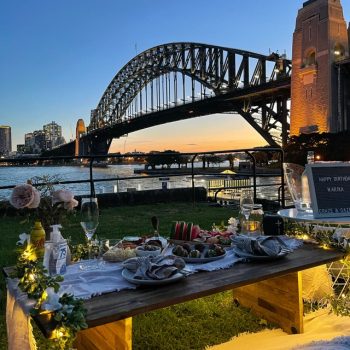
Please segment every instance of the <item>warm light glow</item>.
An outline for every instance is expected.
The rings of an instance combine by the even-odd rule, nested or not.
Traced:
[[[29,243],[24,251],[23,250],[22,256],[24,259],[29,261],[33,261],[37,260],[37,258],[35,252],[30,244]]]
[[[35,275],[32,273],[28,275],[29,282],[30,281],[34,281],[35,279]]]
[[[243,227],[244,230],[248,232],[253,232],[260,229],[260,222],[258,221],[249,220],[249,221],[244,222]]]
[[[316,160],[320,160],[321,158],[321,156],[319,155],[317,155],[315,156]]]
[[[308,240],[309,238],[310,237],[306,234],[302,235],[302,237],[303,240]]]
[[[54,338],[63,338],[61,337],[65,336],[66,332],[66,329],[63,327],[62,327],[55,329],[53,333]]]
[[[48,296],[46,290],[42,293],[41,299],[43,300],[46,300]]]
[[[339,55],[342,53],[338,50],[335,50],[334,53],[335,55]]]
[[[325,244],[324,243],[321,247],[326,250],[330,249],[331,248],[327,245]]]

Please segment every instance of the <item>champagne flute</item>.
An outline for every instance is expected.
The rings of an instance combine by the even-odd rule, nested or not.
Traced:
[[[97,228],[99,221],[99,212],[97,198],[93,197],[87,198],[82,198],[81,207],[81,218],[80,223],[85,233],[86,237],[88,241],[89,253],[89,260],[91,257],[91,240]]]
[[[253,195],[252,191],[248,190],[242,190],[240,200],[240,208],[241,212],[244,216],[246,220],[248,220],[251,212],[253,210],[254,204]]]

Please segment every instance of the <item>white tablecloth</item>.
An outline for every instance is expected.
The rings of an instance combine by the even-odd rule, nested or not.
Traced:
[[[94,296],[115,291],[120,291],[126,289],[136,289],[135,285],[128,282],[122,277],[122,263],[112,263],[106,262],[101,266],[99,260],[86,262],[90,264],[100,265],[99,269],[83,270],[79,263],[68,266],[59,293],[61,295],[65,293],[73,294],[77,298],[89,299]],[[8,279],[8,298],[6,316],[9,344],[9,350],[31,350],[36,349],[35,341],[32,335],[29,319],[29,313],[36,303],[32,300],[28,299],[26,294],[20,291],[18,287],[18,280],[14,279]],[[186,271],[193,273],[200,271],[211,271],[228,268],[240,261],[245,260],[235,255],[232,249],[228,248],[224,258],[210,262],[201,264],[186,264]],[[293,239],[285,238],[286,244],[292,249],[298,248],[303,242]],[[171,254],[171,247],[169,247],[165,254]],[[21,344],[20,348],[17,344]]]

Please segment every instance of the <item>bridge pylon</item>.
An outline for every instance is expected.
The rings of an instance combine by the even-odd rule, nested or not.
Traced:
[[[86,155],[86,153],[87,149],[85,149],[83,140],[80,137],[86,134],[86,129],[85,124],[83,119],[79,119],[77,122],[76,126],[76,130],[75,149],[75,156],[81,156]]]
[[[298,14],[293,39],[292,75],[291,80],[291,103],[290,132],[291,136],[303,133],[324,132],[340,132],[350,129],[350,108],[346,108],[347,101],[344,96],[345,76],[342,72],[342,68],[337,67],[338,63],[349,57],[349,41],[347,27],[343,14],[343,10],[340,0],[309,0],[304,3]]]

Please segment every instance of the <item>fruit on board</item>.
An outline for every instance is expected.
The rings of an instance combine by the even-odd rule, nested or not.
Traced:
[[[183,243],[185,244],[182,244],[182,247],[189,253],[191,250],[191,245],[187,243]]]
[[[199,237],[201,231],[199,225],[193,225],[192,230],[191,236],[191,240],[193,240]]]
[[[180,240],[185,240],[190,241],[198,237],[200,232],[200,229],[198,225],[195,225],[191,222],[188,223],[181,221],[182,222],[176,221],[174,222],[173,222],[171,227],[170,236],[171,239]]]
[[[177,246],[173,248],[172,253],[177,256],[184,257],[188,257],[188,253],[186,249],[184,249],[184,247],[180,245],[177,245]]]
[[[201,256],[201,252],[197,250],[193,250],[189,253],[189,257],[194,258],[200,258]]]
[[[208,249],[207,254],[206,252],[206,257],[208,257],[208,258],[217,256],[217,255],[214,249]]]
[[[194,248],[200,252],[203,252],[205,249],[205,245],[201,243],[196,243],[198,244],[195,244]]]
[[[183,236],[186,236],[182,239],[189,241],[191,241],[192,237],[193,223],[191,222],[189,223],[187,223],[187,225],[185,233]]]

